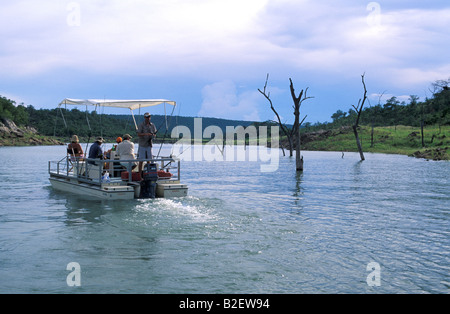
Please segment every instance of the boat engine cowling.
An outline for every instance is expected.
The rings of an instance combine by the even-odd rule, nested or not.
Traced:
[[[154,199],[156,196],[156,182],[158,179],[157,169],[157,165],[153,163],[147,163],[144,170],[143,179],[141,182],[141,193],[140,197],[143,198],[150,198]]]

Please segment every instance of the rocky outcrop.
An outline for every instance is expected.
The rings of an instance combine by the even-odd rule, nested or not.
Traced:
[[[426,149],[421,151],[417,151],[410,155],[410,157],[423,158],[425,159],[438,161],[439,160],[448,160],[448,156],[447,151],[450,148],[446,147],[440,147],[436,148]]]
[[[48,145],[64,145],[64,143],[53,138],[47,137],[40,135],[36,129],[32,127],[19,127],[12,121],[8,119],[0,119],[0,146],[25,146]]]
[[[0,132],[3,136],[10,137],[24,137],[24,131],[18,128],[14,122],[8,119],[1,119],[0,122]]]

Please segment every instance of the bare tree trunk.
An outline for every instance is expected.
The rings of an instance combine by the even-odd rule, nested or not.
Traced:
[[[293,145],[291,136],[287,130],[286,126],[281,122],[281,119],[274,107],[271,99],[270,98],[270,91],[268,94],[266,91],[269,75],[268,73],[267,75],[264,87],[262,92],[259,88],[258,91],[269,101],[271,108],[271,109],[275,114],[278,120],[279,125],[283,132],[286,136],[288,140],[289,146],[288,148],[290,152],[290,157],[294,156],[293,155]],[[284,149],[283,152],[284,154]]]
[[[290,87],[292,98],[294,102],[294,113],[295,119],[294,121],[293,132],[296,143],[295,148],[296,146],[296,171],[303,171],[303,162],[301,162],[301,141],[299,129],[300,109],[300,98],[302,97],[303,91],[302,89],[298,98],[295,95],[295,91],[293,85],[292,80],[290,80]]]
[[[280,126],[287,138],[289,143],[290,156],[293,157],[293,139],[295,139],[296,155],[296,172],[303,171],[303,158],[301,155],[300,131],[300,127],[306,118],[306,115],[300,123],[300,109],[302,102],[313,97],[307,97],[306,95],[308,88],[301,91],[298,97],[296,96],[293,84],[292,79],[290,79],[290,87],[292,98],[294,102],[294,112],[295,118],[294,125],[290,133],[287,128],[281,121],[281,119],[274,107],[272,102],[270,98],[270,93],[266,92],[267,85],[269,74],[267,74],[266,81],[262,92],[259,88],[258,90],[269,102],[273,111],[277,117]]]
[[[362,103],[360,99],[359,102],[357,106],[353,106],[353,107],[356,111],[357,115],[357,118],[354,125],[353,124],[353,129],[359,153],[362,161],[366,159],[365,158],[363,152],[361,143],[359,137],[358,130],[360,117],[363,109],[363,107],[367,98],[367,92],[364,77],[365,73],[362,76],[362,82],[364,89],[364,94]]]
[[[285,135],[286,133],[289,145],[288,150],[289,148],[290,157],[294,156],[293,155],[293,146],[292,139],[289,133],[286,132]]]
[[[303,101],[310,98],[306,96],[308,88],[304,91],[302,89],[298,97],[296,96],[295,91],[293,84],[292,79],[290,79],[290,88],[291,94],[294,104],[294,113],[295,119],[294,124],[293,131],[296,141],[296,171],[299,172],[304,170],[303,163],[303,158],[301,155],[301,143],[300,128],[306,117],[300,122],[300,108]]]
[[[296,146],[296,171],[303,171],[303,160],[301,155],[301,151],[300,134],[297,135]]]
[[[365,159],[362,148],[359,137],[357,129],[358,127],[359,126],[355,125],[354,124],[353,129],[355,136],[357,144],[358,150],[359,151],[361,160],[365,160]]]

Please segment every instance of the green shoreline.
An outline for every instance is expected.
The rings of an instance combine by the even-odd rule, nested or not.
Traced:
[[[422,147],[422,139],[420,127],[401,126],[383,127],[375,127],[373,130],[373,146],[372,143],[372,128],[369,126],[362,126],[359,131],[359,136],[361,140],[363,148],[363,152],[374,153],[397,154],[432,160],[450,160],[449,150],[450,144],[450,126],[428,126],[424,128],[424,147]],[[357,148],[354,134],[351,127],[345,127],[336,129],[302,134],[302,150],[327,151],[357,152]]]

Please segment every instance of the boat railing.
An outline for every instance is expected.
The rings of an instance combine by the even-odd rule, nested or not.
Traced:
[[[125,182],[130,183],[134,182],[132,173],[138,171],[140,162],[142,162],[142,170],[145,172],[147,162],[148,163],[156,164],[159,174],[163,171],[171,175],[159,177],[159,180],[179,181],[181,173],[180,168],[180,160],[172,157],[161,157],[150,159],[140,159],[122,160],[116,159],[112,160],[108,159],[97,159],[78,157],[73,157],[67,156],[58,161],[49,161],[48,168],[49,174],[55,176],[67,179],[76,179],[77,181],[99,185],[121,185]],[[122,172],[128,172],[128,176],[122,177]]]

